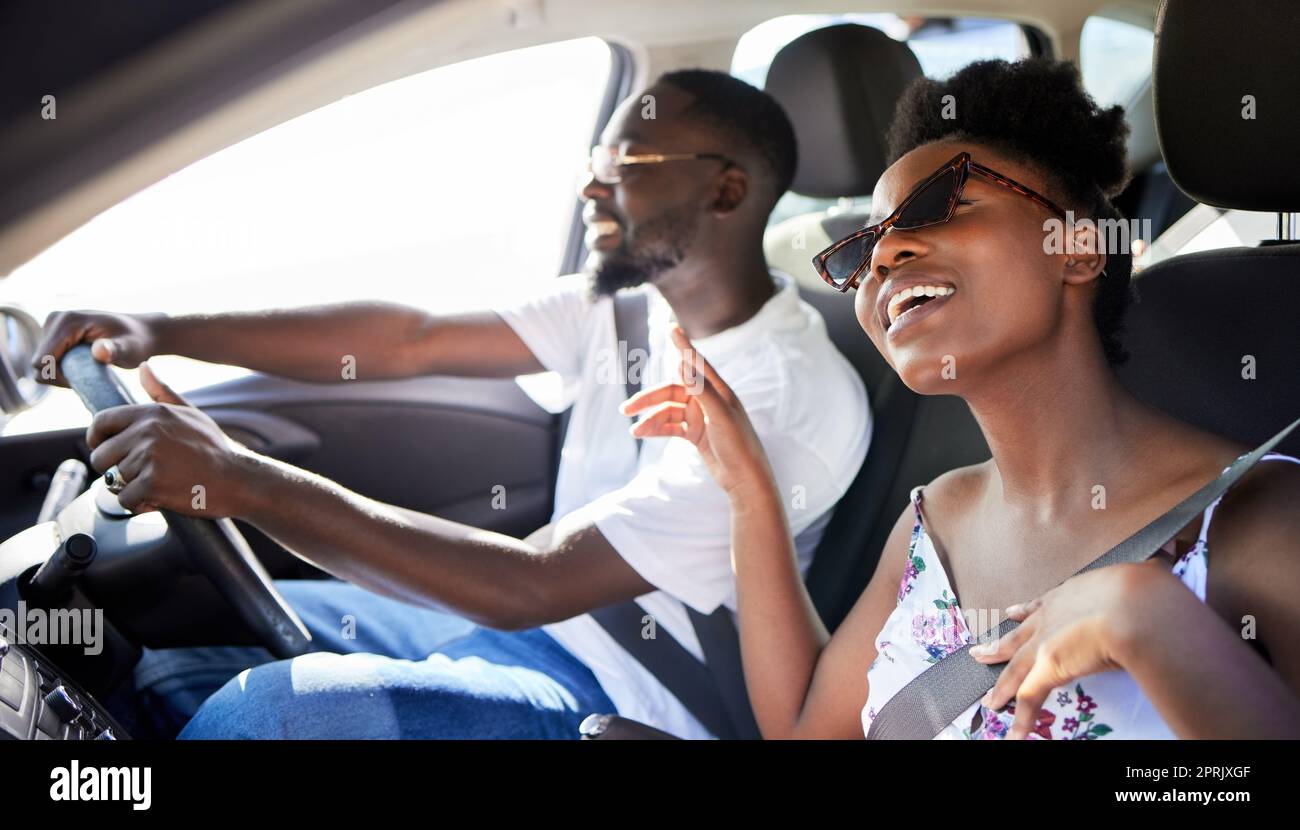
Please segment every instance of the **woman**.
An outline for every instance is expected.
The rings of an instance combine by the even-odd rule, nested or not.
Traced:
[[[1128,252],[1106,250],[1090,220],[1118,217],[1108,198],[1124,187],[1124,126],[1120,107],[1100,111],[1083,90],[1072,64],[1034,60],[977,62],[944,82],[918,80],[900,102],[890,134],[892,163],[874,189],[876,233],[857,233],[819,255],[815,263],[829,283],[856,291],[855,308],[862,327],[907,386],[921,394],[958,394],[970,405],[992,452],[991,461],[946,473],[914,493],[890,535],[870,584],[832,638],[819,620],[798,574],[781,496],[742,405],[678,329],[683,382],[644,391],[623,404],[625,413],[647,413],[632,431],[639,437],[683,437],[695,444],[732,503],[733,552],[744,668],[755,716],[765,737],[861,737],[887,700],[919,673],[1009,617],[1022,623],[1014,633],[971,650],[978,661],[1005,665],[994,688],[940,733],[945,738],[1300,737],[1300,544],[1300,461],[1273,453],[1147,563],[1112,566],[1070,576],[1205,484],[1250,448],[1205,433],[1140,403],[1119,384],[1111,367],[1125,359],[1117,335],[1130,290]]]

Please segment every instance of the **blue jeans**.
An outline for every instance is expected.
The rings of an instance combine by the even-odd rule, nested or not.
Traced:
[[[190,648],[146,652],[134,676],[140,704],[155,720],[154,733],[165,734],[193,715],[180,734],[180,738],[323,739],[372,738],[577,738],[579,724],[588,714],[617,711],[589,669],[539,628],[511,633],[481,627],[455,615],[416,607],[334,580],[279,581],[275,584],[312,633],[316,652],[279,662],[262,648]]]

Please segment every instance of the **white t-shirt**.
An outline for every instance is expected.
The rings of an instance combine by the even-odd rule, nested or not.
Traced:
[[[703,656],[683,602],[708,615],[722,603],[735,612],[735,583],[731,564],[729,503],[724,491],[712,479],[693,445],[684,439],[645,438],[638,458],[629,418],[617,410],[625,397],[611,298],[587,299],[587,277],[574,273],[543,294],[495,309],[561,383],[548,392],[532,378],[520,382],[543,407],[555,413],[573,405],[559,467],[553,520],[557,537],[576,525],[594,524],[631,567],[659,590],[637,599],[657,624],[702,661]],[[692,343],[742,401],[771,462],[795,537],[800,570],[805,571],[834,505],[847,489],[865,458],[872,428],[865,386],[831,342],[819,312],[800,299],[791,277],[773,271],[778,291],[746,322]],[[545,626],[545,631],[590,668],[621,714],[687,738],[713,737],[685,707],[588,614]],[[674,313],[657,289],[647,285],[650,355],[643,368],[642,389],[679,378],[680,355],[669,335]]]

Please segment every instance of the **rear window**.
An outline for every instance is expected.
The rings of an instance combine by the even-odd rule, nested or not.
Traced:
[[[1102,16],[1092,16],[1086,21],[1081,33],[1080,48],[1081,73],[1085,87],[1100,106],[1127,105],[1151,75],[1154,33],[1146,28]]]

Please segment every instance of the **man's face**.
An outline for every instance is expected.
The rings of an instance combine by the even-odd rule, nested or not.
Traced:
[[[618,169],[621,181],[608,185],[588,176],[580,193],[585,201],[583,216],[587,228],[586,243],[590,252],[584,269],[590,274],[593,294],[607,296],[620,289],[655,281],[661,274],[681,264],[690,254],[709,204],[713,177],[724,163],[715,159],[693,159],[655,164],[631,165]],[[691,101],[690,95],[672,86],[654,86],[623,101],[602,134],[600,143],[626,155],[649,154],[718,153],[722,150],[708,132],[680,113]],[[653,105],[645,96],[653,96]]]

